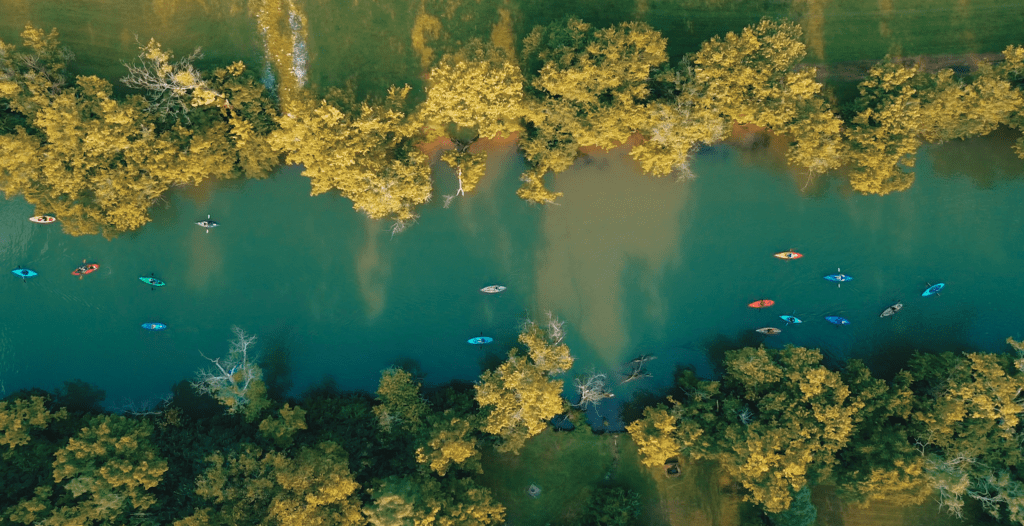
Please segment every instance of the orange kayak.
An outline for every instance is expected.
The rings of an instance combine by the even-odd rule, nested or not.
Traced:
[[[770,299],[759,300],[748,304],[749,307],[754,308],[762,308],[769,307],[773,306],[775,302]]]
[[[95,264],[90,264],[81,266],[75,269],[72,273],[72,275],[79,276],[85,275],[90,273],[98,269],[101,265]]]
[[[796,252],[788,251],[786,252],[782,252],[774,254],[774,257],[782,259],[795,259],[803,257],[803,255]]]

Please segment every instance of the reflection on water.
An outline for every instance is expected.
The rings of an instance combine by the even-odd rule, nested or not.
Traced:
[[[985,137],[965,140],[952,140],[934,151],[935,174],[944,177],[969,177],[980,189],[992,189],[999,183],[1021,180],[1024,176],[1024,159],[1008,154],[1012,149],[1015,142],[1020,137],[1020,133],[1004,127]]]
[[[688,201],[690,187],[671,178],[640,180],[635,163],[620,149],[611,154],[596,156],[555,177],[553,191],[565,193],[557,205],[546,208],[543,227],[544,240],[537,264],[537,303],[566,318],[607,366],[622,360],[636,340],[630,333],[627,321],[633,317],[645,320],[645,327],[661,336],[668,321],[664,303],[670,291],[663,287],[665,266],[679,264],[679,241],[683,234],[680,216]]]
[[[1020,179],[999,180],[989,191],[962,177],[935,177],[933,164],[946,157],[945,146],[923,150],[917,164],[918,181],[909,191],[884,197],[850,195],[838,179],[829,179],[818,196],[803,195],[789,174],[766,170],[755,162],[759,152],[718,147],[694,158],[695,180],[654,179],[637,173],[624,148],[580,160],[573,169],[553,177],[553,189],[565,193],[556,206],[531,206],[514,195],[524,163],[511,144],[493,144],[486,177],[472,194],[455,199],[447,210],[439,201],[422,207],[420,220],[394,238],[385,223],[366,220],[338,195],[309,196],[309,181],[290,166],[266,181],[214,181],[170,193],[168,206],[153,210],[154,223],[110,242],[98,236],[70,238],[55,228],[28,223],[31,207],[18,198],[0,207],[0,241],[6,276],[0,283],[0,382],[7,391],[33,386],[51,389],[77,377],[105,389],[112,405],[126,398],[158,398],[205,363],[199,353],[222,354],[234,324],[261,336],[261,348],[299,392],[331,375],[343,389],[374,389],[380,370],[402,359],[419,362],[427,384],[473,379],[516,345],[517,327],[523,317],[542,319],[546,310],[568,322],[566,340],[578,363],[565,379],[590,371],[607,374],[617,401],[668,383],[676,365],[693,365],[707,375],[725,350],[746,345],[796,345],[821,349],[833,365],[860,356],[882,371],[896,370],[913,350],[1004,350],[1006,336],[1021,337],[1023,283],[1014,278],[1023,264],[1024,226],[1018,211],[1024,192]],[[646,367],[655,376],[621,384],[624,363],[642,352],[660,357]],[[455,184],[447,167],[437,165],[436,194],[450,193]],[[103,266],[81,281],[69,274],[85,257]],[[20,263],[41,273],[26,284],[6,272]],[[839,268],[856,279],[838,288],[821,278]],[[169,284],[154,291],[136,279],[152,271]],[[1010,151],[992,148],[988,162],[1013,167]],[[193,223],[209,213],[223,225],[208,234]],[[781,261],[770,255],[790,248],[806,254],[801,260]],[[947,283],[940,297],[920,298],[928,283]],[[138,327],[147,320],[168,323],[169,329],[156,334]],[[880,311],[898,300],[906,305],[895,317],[879,318]],[[496,339],[492,345],[472,346],[465,340],[483,333]],[[837,328],[823,320],[826,315],[846,316],[853,324]],[[783,327],[782,334],[765,338],[752,331],[763,326]],[[798,326],[781,325],[779,314],[794,314],[805,321]],[[478,290],[493,283],[509,287],[502,294],[486,295]],[[756,311],[746,304],[767,297],[777,306]]]
[[[382,236],[386,236],[377,221],[366,221],[365,226],[366,230],[365,241],[358,254],[356,261],[357,280],[360,293],[362,297],[367,320],[371,321],[378,317],[383,311],[386,303],[386,287],[390,273],[390,262],[382,258],[379,245]]]

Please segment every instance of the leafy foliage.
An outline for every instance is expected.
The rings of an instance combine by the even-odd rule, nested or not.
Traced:
[[[50,412],[46,407],[46,399],[39,396],[33,396],[28,399],[16,399],[10,402],[6,401],[0,401],[0,431],[4,432],[0,438],[0,446],[9,446],[10,450],[29,443],[31,432],[36,429],[44,429],[53,421],[67,418],[68,414],[67,410],[63,408],[55,412]]]
[[[518,65],[511,60],[501,48],[473,41],[457,53],[444,56],[438,65],[431,69],[426,99],[418,109],[418,117],[424,121],[430,136],[447,135],[461,128],[471,129],[478,136],[489,139],[499,135],[508,135],[522,129],[519,121],[522,114],[523,92],[523,77]]]
[[[417,125],[403,111],[404,102],[410,88],[391,88],[387,98],[380,104],[363,103],[356,106],[350,96],[338,91],[333,92],[331,102],[325,99],[316,102],[307,97],[296,98],[280,121],[280,129],[270,135],[270,144],[285,156],[286,163],[303,165],[303,174],[311,179],[311,195],[318,195],[331,190],[339,190],[343,196],[353,201],[353,207],[373,219],[390,218],[402,223],[415,219],[414,206],[428,201],[431,196],[431,178],[426,156],[415,148],[413,140],[417,134]]]
[[[8,511],[11,521],[27,524],[57,525],[70,524],[118,523],[130,512],[144,511],[156,503],[156,498],[146,491],[155,487],[168,467],[166,461],[160,458],[148,438],[154,430],[150,424],[118,416],[101,415],[96,417],[63,447],[56,452],[53,464],[53,479],[57,484],[66,481],[62,487],[44,486],[37,487],[33,498],[22,502]]]
[[[188,61],[178,71],[165,64],[169,54],[152,41],[144,54],[162,75],[158,80],[175,84],[167,88],[155,82],[136,85],[157,90],[153,107],[138,96],[115,100],[110,82],[91,76],[78,77],[74,84],[68,84],[63,76],[70,54],[61,52],[56,30],[47,35],[29,25],[21,36],[30,52],[14,58],[13,47],[0,42],[0,80],[0,103],[22,116],[22,124],[0,136],[0,187],[8,196],[22,194],[39,212],[56,215],[69,235],[101,233],[108,236],[139,228],[149,221],[147,209],[172,186],[199,183],[211,175],[230,178],[243,172],[262,177],[276,162],[276,155],[265,145],[266,119],[274,114],[263,89],[241,76],[245,68],[239,63],[213,73],[214,81],[204,82]],[[186,119],[191,124],[184,126],[176,118]]]
[[[940,355],[916,354],[911,362],[911,373],[914,377],[915,403],[912,417],[914,438],[926,460],[925,473],[931,484],[939,493],[940,502],[956,515],[962,515],[965,497],[979,501],[985,509],[998,519],[1004,512],[1012,522],[1024,523],[1024,483],[1017,474],[1016,468],[1024,460],[1020,446],[1021,416],[1024,411],[1020,393],[1024,392],[1024,373],[1021,369],[1021,361],[1008,355],[972,354],[957,356],[947,353]]]
[[[660,34],[641,22],[629,22],[598,30],[580,19],[571,18],[563,22],[535,28],[523,41],[523,70],[528,82],[528,98],[524,105],[524,118],[527,123],[526,132],[520,139],[520,149],[534,167],[523,175],[524,186],[518,193],[521,198],[538,203],[552,202],[557,195],[544,190],[541,180],[546,171],[561,172],[571,166],[581,146],[594,146],[607,149],[620,144],[647,124],[647,114],[642,104],[648,99],[651,73],[667,61],[666,41]]]
[[[388,433],[402,431],[415,433],[424,426],[429,409],[427,404],[420,394],[420,385],[414,382],[410,373],[398,367],[394,367],[382,371],[376,398],[381,402],[373,410],[378,420],[381,429]]]
[[[565,404],[561,396],[564,384],[550,376],[568,370],[573,360],[566,345],[548,340],[548,333],[531,323],[519,336],[520,342],[528,346],[529,351],[526,356],[519,355],[517,349],[511,349],[508,360],[496,369],[485,372],[476,387],[476,400],[485,411],[483,431],[500,437],[502,442],[496,447],[498,451],[516,453],[521,449],[526,439],[543,431],[550,419],[563,411]]]
[[[176,526],[192,526],[220,524],[266,524],[359,525],[366,524],[361,512],[361,505],[355,493],[359,488],[348,469],[348,457],[344,450],[332,442],[322,442],[313,447],[303,447],[292,457],[273,451],[265,453],[251,444],[243,445],[240,451],[226,454],[214,453],[207,460],[211,465],[197,481],[196,494],[205,499],[206,505],[187,518],[176,522]]]

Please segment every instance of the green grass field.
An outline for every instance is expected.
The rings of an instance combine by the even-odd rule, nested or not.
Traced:
[[[751,507],[742,503],[739,496],[729,493],[713,463],[705,462],[683,466],[681,477],[667,478],[662,468],[648,468],[640,464],[636,447],[628,435],[597,435],[581,430],[569,433],[548,431],[529,440],[520,455],[500,454],[488,449],[483,455],[484,474],[478,477],[479,482],[493,490],[496,497],[508,507],[507,519],[510,524],[556,524],[571,523],[587,500],[591,487],[603,485],[614,485],[627,487],[639,493],[645,506],[637,523],[653,526],[720,526],[741,524],[741,514],[752,511]],[[541,495],[535,499],[526,493],[532,483],[541,488]]]
[[[1024,44],[1024,3],[1001,0],[620,0],[616,1],[570,0],[551,2],[544,0],[295,0],[307,19],[310,83],[320,87],[350,84],[362,95],[384,93],[390,84],[411,84],[419,94],[424,82],[423,54],[436,57],[474,38],[489,40],[504,11],[512,38],[521,39],[535,26],[576,15],[600,27],[629,20],[644,20],[667,36],[670,56],[674,62],[712,36],[742,29],[763,17],[791,19],[804,25],[809,62],[831,64],[878,60],[891,51],[905,56],[999,52],[1010,44]],[[132,60],[137,54],[136,36],[144,42],[153,37],[180,56],[201,45],[205,53],[204,66],[218,66],[240,59],[254,68],[262,67],[263,42],[244,0],[0,0],[0,40],[20,44],[19,34],[27,22],[46,29],[56,27],[77,57],[72,74],[95,74],[114,82],[125,73],[121,63]],[[416,38],[428,49],[415,50]]]

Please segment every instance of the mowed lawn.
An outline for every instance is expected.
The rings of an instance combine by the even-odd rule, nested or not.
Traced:
[[[492,489],[497,499],[507,506],[507,521],[509,525],[571,524],[584,506],[593,487],[604,485],[627,487],[640,494],[644,507],[637,523],[653,526],[711,526],[738,525],[744,507],[740,497],[723,492],[722,481],[712,463],[699,463],[683,466],[682,476],[667,479],[662,468],[648,468],[640,464],[636,447],[627,434],[596,435],[583,430],[572,432],[555,432],[548,430],[530,440],[519,455],[497,453],[491,449],[485,450],[483,457],[484,474],[477,478],[480,483]],[[532,483],[542,489],[539,497],[531,497],[526,491]]]
[[[73,75],[96,75],[118,85],[118,80],[128,72],[121,63],[133,61],[140,53],[137,41],[144,44],[154,38],[178,57],[188,56],[196,47],[201,47],[205,58],[197,62],[203,67],[217,67],[241,60],[251,68],[258,68],[263,60],[263,45],[254,21],[249,16],[245,0],[230,0],[199,2],[192,0],[0,0],[0,39],[9,44],[22,45],[20,34],[28,23],[47,32],[55,28],[60,35],[60,41],[76,55],[69,72]]]
[[[866,60],[877,61],[889,53],[910,57],[920,55],[953,55],[1001,52],[1009,44],[1024,44],[1024,2],[1000,0],[808,0],[809,4],[818,4],[820,8],[824,57],[808,57],[813,60],[829,63]],[[813,10],[809,10],[804,25],[811,27]],[[815,48],[808,40],[809,49]]]
[[[680,477],[666,478],[663,467],[649,468],[640,464],[636,446],[627,434],[611,434],[597,435],[581,430],[574,432],[554,432],[550,429],[528,441],[520,455],[500,454],[489,448],[483,452],[484,473],[477,477],[478,482],[491,489],[496,498],[507,507],[506,523],[512,526],[551,524],[555,526],[574,523],[594,486],[625,486],[640,494],[644,507],[636,523],[651,526],[741,526],[747,524],[760,524],[761,511],[743,500],[744,491],[710,461],[688,462],[682,464]],[[814,489],[813,500],[818,510],[817,526],[963,526],[977,523],[984,515],[979,506],[969,501],[964,521],[953,517],[931,500],[920,505],[903,507],[884,501],[876,501],[865,507],[841,502],[831,486],[819,486]],[[535,498],[526,493],[531,483],[541,488],[541,494]]]

